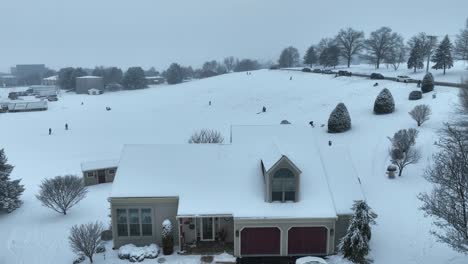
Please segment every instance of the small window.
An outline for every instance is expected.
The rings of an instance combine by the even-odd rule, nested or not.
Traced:
[[[142,231],[142,235],[145,236],[151,236],[152,234],[152,224],[151,209],[141,209],[141,217]]]
[[[112,175],[115,174],[115,169],[110,169],[109,168],[108,173]]]
[[[129,226],[130,232],[130,236],[140,236],[140,229],[139,214],[139,210],[137,209],[129,209],[129,221],[130,225]]]
[[[92,178],[90,177],[94,177],[94,172],[88,172],[86,173],[87,177]]]
[[[117,232],[118,236],[128,236],[128,227],[127,214],[127,210],[125,209],[118,209],[116,210],[117,218]]]

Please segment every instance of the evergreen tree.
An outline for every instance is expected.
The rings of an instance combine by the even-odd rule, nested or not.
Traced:
[[[350,129],[351,129],[351,119],[348,111],[346,107],[343,103],[339,103],[336,107],[332,112],[328,120],[328,132],[331,133],[339,133],[344,132]]]
[[[431,73],[427,73],[424,77],[422,81],[421,90],[424,94],[425,93],[433,91],[434,87],[434,78],[432,74]]]
[[[372,261],[366,257],[370,251],[369,242],[371,238],[371,225],[376,224],[375,219],[377,216],[370,208],[365,201],[355,201],[352,208],[354,212],[349,224],[346,235],[340,240],[339,249],[345,258],[357,264],[367,264]]]
[[[1,149],[0,152],[0,210],[5,210],[9,213],[20,207],[22,203],[19,197],[23,193],[24,189],[23,185],[20,185],[20,180],[10,180],[10,175],[14,167],[7,163],[7,159],[4,152],[4,149]]]
[[[299,60],[300,56],[298,50],[294,47],[290,46],[290,47],[285,48],[282,52],[278,61],[280,67],[281,67],[285,68],[298,66],[300,62]]]
[[[468,19],[467,19],[465,28],[459,32],[461,33],[457,35],[455,43],[455,53],[458,57],[459,59],[468,61]]]
[[[452,54],[453,46],[447,34],[440,44],[436,51],[435,55],[432,59],[432,60],[435,64],[432,68],[437,70],[439,69],[443,69],[444,71],[444,76],[446,72],[446,69],[450,69],[453,65],[453,61]]]
[[[130,90],[146,88],[147,84],[144,70],[140,67],[130,67],[125,74],[122,83],[125,88]]]
[[[312,67],[312,65],[317,63],[318,60],[316,51],[314,46],[311,46],[307,51],[304,57],[304,64],[309,65]]]
[[[340,49],[335,45],[333,44],[328,47],[327,47],[321,51],[319,58],[319,64],[325,67],[335,67],[338,65],[339,61]]]
[[[379,114],[386,114],[391,113],[395,110],[395,105],[393,97],[390,91],[386,88],[384,88],[379,94],[376,99],[374,105],[374,113]]]
[[[424,67],[424,54],[422,49],[422,45],[420,40],[416,40],[412,45],[411,49],[410,56],[407,63],[408,69],[414,69],[414,73],[415,72],[419,69],[423,69]]]
[[[170,220],[167,219],[163,221],[162,228],[162,236],[163,254],[166,255],[171,255],[173,252],[173,229],[172,224]]]
[[[176,63],[174,63],[170,65],[166,72],[166,77],[168,84],[177,84],[182,82],[184,77],[183,71],[182,67],[178,64]]]

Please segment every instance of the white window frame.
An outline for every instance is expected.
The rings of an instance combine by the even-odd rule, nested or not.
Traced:
[[[214,241],[215,239],[215,221],[214,217],[213,217],[204,217],[200,218],[201,223],[200,224],[200,240],[203,241]],[[210,218],[212,219],[212,238],[208,239],[205,239],[203,235],[203,219],[205,219],[205,218],[209,219]]]
[[[117,211],[118,209],[122,209],[126,210],[126,214],[127,224],[126,222],[127,228],[127,234],[129,234],[125,236],[121,236],[117,234],[119,238],[120,237],[128,237],[126,238],[133,237],[153,237],[155,232],[154,231],[154,220],[153,209],[149,207],[128,207],[124,208],[116,208],[116,214],[117,216]],[[130,232],[130,214],[129,210],[131,209],[137,209],[138,211],[139,221],[139,225],[140,235],[131,235]],[[150,210],[151,220],[151,235],[143,235],[143,226],[141,214],[142,209],[148,209]],[[118,223],[115,224],[119,225]],[[118,220],[117,218],[116,221]]]
[[[95,172],[93,171],[89,171],[87,172],[86,173],[86,177],[89,178],[95,178]]]

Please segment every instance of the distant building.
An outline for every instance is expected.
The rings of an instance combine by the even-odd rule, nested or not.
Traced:
[[[17,86],[18,84],[18,78],[17,80],[16,76],[10,75],[2,75],[4,76],[0,76],[0,87],[8,87]]]
[[[44,97],[50,96],[54,96],[58,95],[59,91],[58,87],[57,86],[49,85],[34,85],[30,86],[30,90],[31,89],[33,94],[36,95]]]
[[[42,100],[40,101],[33,101],[29,102],[23,101],[19,102],[19,101],[7,103],[2,103],[2,109],[4,104],[8,107],[8,111],[11,112],[17,112],[38,111],[43,111],[48,109],[48,104],[46,100]]]
[[[93,89],[89,89],[88,92],[89,95],[99,95],[103,93],[103,91],[101,90],[97,90],[99,89],[91,88]]]
[[[47,69],[44,64],[19,64],[21,65],[17,65],[11,69],[11,73],[17,77],[20,85],[37,85],[41,84],[43,76],[47,70]]]
[[[102,77],[94,76],[84,76],[82,77],[77,77],[76,80],[76,93],[81,94],[88,94],[89,89],[95,89],[103,91],[104,89],[104,82]]]
[[[45,78],[43,78],[42,83],[43,85],[54,86],[58,85],[58,75],[54,75],[56,76],[52,76]]]
[[[113,182],[117,170],[118,164],[118,160],[101,160],[97,161],[82,162],[81,166],[82,171],[83,175],[83,178],[85,185],[93,185],[102,183]]]
[[[165,78],[160,76],[151,76],[149,77],[145,77],[146,80],[148,85],[152,85],[163,84],[165,82]]]

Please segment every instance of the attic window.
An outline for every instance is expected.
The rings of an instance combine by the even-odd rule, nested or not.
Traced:
[[[296,202],[296,178],[294,174],[291,170],[285,168],[281,168],[275,172],[272,178],[272,201],[276,201],[283,202],[291,201]]]

